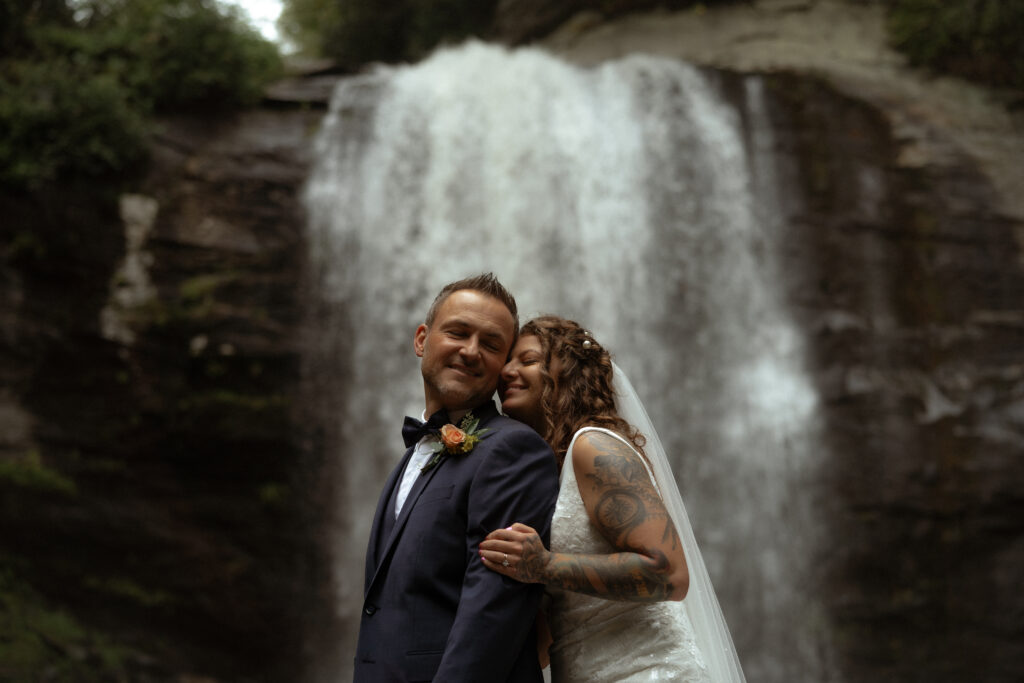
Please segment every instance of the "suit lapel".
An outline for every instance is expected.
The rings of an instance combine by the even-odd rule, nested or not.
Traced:
[[[394,547],[400,537],[418,498],[429,482],[443,466],[447,458],[445,458],[433,468],[417,477],[408,495],[389,535],[383,541],[383,547],[378,556],[378,560],[374,575],[375,580],[380,568]],[[389,511],[393,511],[393,507],[389,507]],[[368,584],[372,585],[373,581]]]
[[[408,448],[400,462],[394,469],[386,482],[376,510],[370,545],[373,552],[372,563],[372,570],[375,572],[383,557],[382,548],[389,538],[394,524],[394,512],[395,498],[402,476],[415,448]]]
[[[399,483],[415,448],[409,448],[384,487],[388,495],[382,495],[376,514],[371,543],[376,553],[374,564],[372,568],[373,578],[365,584],[367,594],[380,573],[380,569],[398,541],[415,505],[416,501],[432,479],[445,465],[451,456],[443,456],[438,464],[418,477],[414,483],[392,528],[389,520],[394,518],[395,497]],[[474,415],[479,419],[481,428],[499,413],[493,402],[489,402],[473,410]]]

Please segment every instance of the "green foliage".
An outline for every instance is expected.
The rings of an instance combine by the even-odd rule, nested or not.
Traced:
[[[244,275],[237,271],[226,271],[210,274],[206,274],[193,277],[179,285],[180,298],[185,303],[192,304],[214,298],[214,293],[222,286],[238,280]]]
[[[459,41],[467,37],[483,33],[491,23],[496,3],[483,1],[449,0],[409,0],[411,15],[407,40],[409,54],[416,56],[424,55],[440,44]]]
[[[265,506],[271,508],[281,507],[287,502],[290,496],[290,490],[287,484],[279,483],[266,483],[258,488],[257,495],[261,503]]]
[[[341,22],[341,3],[337,0],[284,0],[282,11],[277,23],[279,32],[302,53],[311,56],[321,56],[329,53],[328,44],[328,36],[333,34]]]
[[[64,0],[0,0],[0,58],[31,52],[32,44],[31,32],[37,27],[43,25],[56,25],[67,26],[73,24],[73,15],[71,9]]]
[[[58,472],[45,466],[42,462],[38,451],[34,450],[28,453],[21,459],[0,461],[0,482],[9,482],[20,488],[71,495],[77,493],[77,487],[73,481],[65,477]]]
[[[306,54],[330,57],[345,67],[354,68],[372,61],[404,61],[422,57],[439,44],[458,41],[474,35],[483,35],[490,27],[498,0],[285,0],[280,26],[282,32]]]
[[[172,601],[171,596],[163,591],[146,589],[130,579],[122,577],[109,577],[105,578],[89,577],[82,582],[87,587],[108,596],[126,600],[145,608],[152,608],[165,606]]]
[[[243,21],[237,8],[224,8],[214,0],[29,0],[0,0],[4,42],[0,57],[0,183],[28,189],[70,177],[98,177],[121,172],[143,158],[149,122],[154,114],[240,107],[258,102],[263,86],[282,71],[277,49]]]
[[[280,74],[281,64],[276,48],[243,21],[237,8],[221,6],[212,0],[93,0],[86,27],[101,38],[94,57],[158,112],[197,108],[207,109],[250,105],[258,100],[266,82]]]
[[[350,0],[339,3],[339,24],[326,34],[327,42],[323,47],[326,54],[346,66],[360,64],[372,61],[395,61],[407,58],[407,27],[406,0]]]
[[[94,71],[69,58],[60,57],[39,62],[11,61],[4,65],[2,93],[0,97],[0,128],[5,132],[0,139],[0,182],[21,186],[52,182],[67,174],[99,176],[121,169],[138,160],[142,155],[145,126],[143,115],[128,99],[129,93],[110,74]]]
[[[891,0],[888,9],[888,28],[894,46],[906,54],[912,63],[1000,87],[1024,89],[1024,3],[1001,0]]]
[[[49,605],[5,562],[0,562],[0,679],[7,681],[38,681],[45,672],[45,680],[59,682],[88,682],[126,679],[126,664],[132,653],[127,649],[118,645],[105,635],[89,631],[70,615]]]

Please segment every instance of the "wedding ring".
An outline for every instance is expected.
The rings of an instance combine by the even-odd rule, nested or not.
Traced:
[[[506,568],[510,566],[510,563],[508,559],[507,553],[503,553],[504,559],[502,563],[502,566],[506,567]]]

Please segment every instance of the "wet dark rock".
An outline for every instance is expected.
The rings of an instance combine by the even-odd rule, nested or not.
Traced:
[[[113,680],[177,680],[188,674],[218,680],[289,680],[301,663],[300,625],[309,569],[318,551],[302,493],[302,455],[293,427],[299,374],[300,275],[305,255],[300,191],[309,166],[311,139],[322,113],[298,108],[287,111],[264,109],[225,118],[197,117],[164,121],[154,139],[151,169],[119,196],[102,188],[69,189],[59,198],[5,197],[4,262],[4,336],[0,351],[4,388],[0,395],[0,417],[6,436],[0,443],[0,560],[17,588],[0,587],[40,613],[64,611],[76,626],[65,634],[46,634],[56,658]],[[108,651],[98,643],[116,643],[117,656],[94,662]],[[12,680],[28,680],[24,671],[12,670]]]
[[[265,101],[270,104],[325,108],[329,102],[331,94],[338,78],[336,75],[322,75],[318,76],[289,78],[274,84],[267,89],[264,96]]]
[[[768,76],[776,138],[789,167],[781,169],[788,184],[804,188],[804,201],[790,201],[787,236],[791,296],[809,329],[818,329],[814,349],[822,395],[828,399],[826,433],[832,460],[827,467],[826,488],[834,494],[825,510],[836,544],[821,590],[830,596],[843,680],[953,681],[984,670],[988,680],[1013,681],[1024,673],[1019,623],[1010,618],[1024,607],[1009,575],[1019,570],[1024,529],[1024,470],[1018,462],[1024,439],[1021,419],[1024,279],[1019,240],[1020,220],[1006,217],[988,176],[942,132],[922,124],[935,154],[910,167],[900,163],[902,145],[888,121],[890,113],[840,95],[814,79]],[[862,182],[875,177],[873,190]]]

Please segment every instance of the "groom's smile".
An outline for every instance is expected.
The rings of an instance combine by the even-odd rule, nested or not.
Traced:
[[[449,368],[462,375],[473,377],[480,376],[480,372],[470,370],[467,366],[460,364],[450,364]]]

